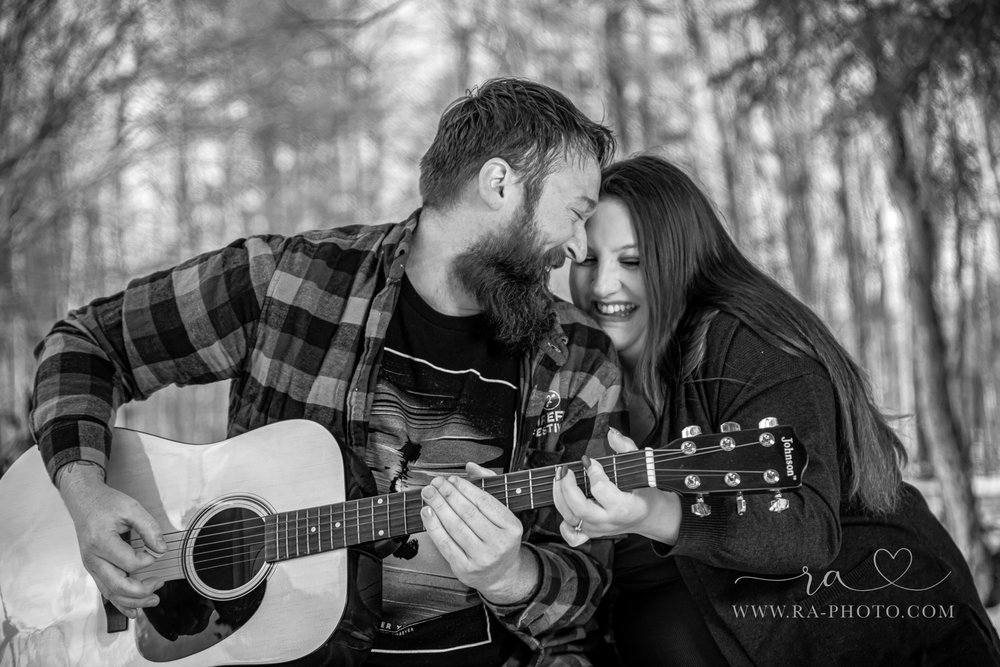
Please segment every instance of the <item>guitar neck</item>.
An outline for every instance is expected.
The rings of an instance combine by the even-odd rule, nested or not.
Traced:
[[[609,478],[623,491],[649,486],[684,494],[723,493],[727,494],[796,488],[801,485],[800,476],[809,460],[805,450],[798,447],[790,427],[774,425],[756,430],[685,436],[656,450],[645,449],[598,458]],[[266,539],[265,559],[269,561],[285,560],[384,539],[395,538],[424,530],[420,514],[423,504],[419,489],[269,515],[263,520]],[[552,491],[558,465],[488,477],[478,481],[479,486],[514,512],[546,507],[553,504]],[[590,497],[589,479],[581,462],[561,464],[574,473],[585,494]]]
[[[396,538],[424,530],[420,513],[423,503],[420,491],[416,490],[386,494],[310,508],[278,513],[265,518],[265,559],[272,562],[314,554],[384,539]],[[515,513],[553,505],[552,490],[558,465],[483,478],[477,482],[480,487]],[[630,490],[650,485],[650,474],[644,449],[606,457],[598,458],[609,477],[621,490]],[[590,497],[589,480],[580,461],[562,465],[574,472],[583,491]]]

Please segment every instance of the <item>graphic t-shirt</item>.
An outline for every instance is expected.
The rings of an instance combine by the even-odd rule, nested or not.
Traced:
[[[484,316],[456,317],[441,314],[425,303],[404,275],[399,301],[388,328],[371,412],[367,462],[382,493],[422,488],[436,476],[465,475],[464,463],[471,461],[501,474],[507,471],[517,431],[517,391],[520,360],[489,337]],[[370,661],[376,664],[490,665],[503,662],[514,638],[489,615],[475,591],[457,580],[427,534],[412,534],[406,543],[383,561],[383,620]]]

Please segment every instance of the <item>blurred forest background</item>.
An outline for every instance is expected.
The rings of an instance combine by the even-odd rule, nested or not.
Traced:
[[[465,90],[493,75],[524,75],[561,89],[592,117],[606,120],[618,135],[621,156],[648,149],[678,160],[712,193],[742,249],[820,313],[870,374],[876,394],[912,453],[906,476],[921,486],[967,556],[984,597],[997,595],[992,554],[1000,548],[1000,112],[1000,3],[995,0],[89,0],[0,0],[0,471],[30,444],[26,416],[34,365],[32,348],[58,317],[95,297],[118,290],[132,278],[249,234],[401,220],[418,205],[417,166],[442,110]],[[206,443],[225,434],[226,386],[164,391],[146,403],[124,407],[117,422],[180,440]],[[554,291],[565,295],[565,274],[554,275]]]

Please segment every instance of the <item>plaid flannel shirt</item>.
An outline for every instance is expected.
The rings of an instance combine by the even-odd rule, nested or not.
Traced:
[[[231,380],[228,429],[231,436],[280,420],[303,417],[327,427],[340,444],[348,471],[348,496],[376,494],[374,480],[364,463],[369,413],[386,329],[394,310],[412,236],[420,212],[401,223],[315,231],[291,237],[261,236],[241,240],[170,269],[131,282],[124,291],[75,311],[56,325],[37,349],[38,364],[31,426],[51,476],[68,461],[86,460],[104,466],[109,453],[114,412],[123,402],[143,399],[164,386]],[[522,406],[518,446],[512,457],[511,469],[535,468],[604,452],[608,424],[621,418],[620,375],[607,336],[569,304],[557,302],[558,325],[540,349],[523,359],[520,392]],[[576,643],[608,584],[606,541],[570,550],[558,535],[559,516],[550,508],[523,517],[527,542],[541,565],[541,585],[524,604],[501,606],[485,602],[502,622],[553,664],[578,664],[557,657]]]

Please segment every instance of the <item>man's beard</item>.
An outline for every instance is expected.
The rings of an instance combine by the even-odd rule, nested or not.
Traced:
[[[513,352],[533,351],[553,327],[555,318],[554,301],[548,289],[548,281],[551,268],[561,262],[563,251],[560,246],[546,252],[542,245],[534,218],[534,206],[526,204],[514,222],[505,228],[492,231],[455,259],[454,272],[461,286],[471,293],[483,309],[494,338]]]

